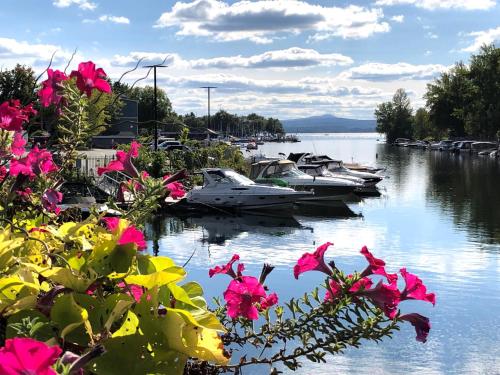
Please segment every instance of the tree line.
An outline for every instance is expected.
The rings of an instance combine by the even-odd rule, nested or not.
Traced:
[[[157,111],[160,130],[180,132],[184,127],[194,131],[198,129],[203,130],[209,127],[224,134],[240,136],[247,136],[257,134],[278,134],[285,133],[282,124],[277,118],[267,118],[254,113],[245,116],[241,116],[221,110],[211,116],[209,125],[208,116],[196,116],[193,112],[183,115],[175,112],[164,89],[157,87]],[[101,132],[107,124],[120,116],[120,110],[123,105],[120,99],[124,97],[138,101],[138,116],[139,128],[142,133],[152,133],[154,126],[154,90],[153,86],[136,87],[120,82],[111,82],[114,93],[110,96],[97,94],[91,99],[91,103],[95,110],[90,109],[90,116],[96,113],[96,119],[90,118],[95,122],[97,133]],[[35,101],[36,97],[37,82],[35,73],[31,67],[18,64],[12,69],[0,69],[0,104],[10,98],[15,97],[25,104]],[[57,118],[54,108],[36,108],[39,112],[34,122],[38,129],[43,129],[50,132],[55,118]],[[107,107],[108,111],[101,111],[103,107]]]
[[[392,142],[397,138],[431,139],[450,138],[464,138],[496,140],[500,138],[500,49],[491,44],[483,46],[478,54],[471,56],[469,64],[458,62],[448,71],[443,73],[432,82],[428,84],[424,96],[426,103],[424,108],[420,108],[414,113],[408,96],[404,89],[398,89],[390,101],[379,104],[375,111],[375,115],[377,123],[377,131],[386,134],[387,142]]]

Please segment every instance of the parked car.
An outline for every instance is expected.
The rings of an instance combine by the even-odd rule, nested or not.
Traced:
[[[189,147],[181,144],[170,144],[172,145],[168,145],[161,149],[167,152],[169,152],[177,150],[182,151],[186,151],[190,152],[193,150]]]

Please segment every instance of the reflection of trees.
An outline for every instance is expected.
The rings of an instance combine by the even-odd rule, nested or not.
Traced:
[[[377,144],[377,165],[386,168],[392,184],[399,190],[401,190],[405,187],[407,180],[407,173],[411,160],[413,154],[420,156],[420,153],[415,153],[408,149],[385,144]]]
[[[483,157],[435,152],[429,152],[428,163],[429,183],[427,187],[427,198],[438,203],[443,208],[445,212],[451,214],[456,225],[465,225],[474,235],[488,237],[483,241],[492,242],[500,242],[500,196],[499,192],[500,178],[500,162]]]
[[[153,250],[154,254],[158,254],[159,248],[159,240],[163,237],[168,236],[174,234],[182,233],[185,229],[191,227],[177,217],[158,214],[153,217],[147,224],[145,230],[146,238],[153,241]]]

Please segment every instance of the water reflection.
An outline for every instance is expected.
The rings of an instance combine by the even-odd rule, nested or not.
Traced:
[[[366,244],[377,256],[386,260],[390,271],[394,272],[404,266],[418,274],[439,298],[436,307],[419,304],[405,304],[406,312],[418,312],[430,317],[433,325],[429,341],[424,345],[415,342],[412,326],[406,326],[391,340],[386,340],[381,344],[365,344],[361,350],[348,350],[345,354],[329,358],[327,364],[317,365],[307,362],[300,374],[387,374],[500,374],[500,337],[498,307],[500,303],[500,197],[497,190],[500,183],[500,162],[488,158],[390,147],[376,142],[376,137],[316,136],[303,136],[300,144],[263,145],[261,151],[273,157],[279,152],[309,152],[324,153],[343,160],[363,162],[385,168],[387,177],[381,184],[382,196],[348,204],[348,210],[338,217],[329,208],[309,209],[284,218],[202,216],[157,218],[147,227],[147,238],[153,240],[152,248],[182,264],[194,254],[188,265],[188,275],[202,284],[208,297],[219,296],[227,285],[227,278],[208,278],[207,269],[228,260],[236,252],[247,267],[248,274],[257,275],[263,262],[270,262],[277,266],[269,278],[269,286],[279,294],[281,302],[311,289],[322,281],[321,275],[307,274],[296,282],[290,269],[304,251],[311,251],[322,242],[331,241],[335,244],[327,254],[346,272],[363,269],[367,265],[358,250]]]

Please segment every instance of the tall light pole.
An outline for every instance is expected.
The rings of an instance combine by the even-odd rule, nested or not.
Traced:
[[[211,89],[214,89],[218,87],[212,86],[204,86],[199,88],[203,88],[207,89],[208,99],[208,116],[207,129],[210,129],[210,93]]]
[[[158,123],[157,102],[157,80],[156,69],[158,68],[162,68],[167,67],[167,65],[161,64],[156,64],[152,65],[148,65],[144,67],[147,68],[153,68],[154,74],[154,150],[157,151],[158,147]]]

